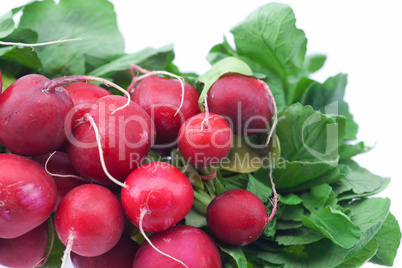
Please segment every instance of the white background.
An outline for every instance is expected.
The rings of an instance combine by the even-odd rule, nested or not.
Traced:
[[[297,27],[305,31],[308,41],[308,53],[324,53],[329,57],[323,69],[312,77],[321,81],[340,72],[349,74],[346,98],[354,117],[360,128],[358,138],[370,145],[375,145],[374,150],[355,158],[361,165],[378,175],[391,178],[391,185],[378,196],[390,197],[392,201],[391,211],[402,224],[402,210],[398,207],[402,202],[400,169],[401,165],[400,151],[402,147],[400,142],[401,98],[401,85],[402,42],[401,33],[402,19],[399,1],[395,0],[370,1],[342,0],[334,1],[292,0],[280,2],[290,4],[296,15]],[[118,17],[119,27],[126,41],[126,52],[136,52],[148,46],[157,48],[174,42],[176,55],[175,64],[184,72],[191,71],[201,74],[210,67],[205,57],[212,46],[223,41],[225,35],[232,43],[232,37],[229,30],[254,10],[270,1],[252,0],[247,1],[219,0],[188,1],[182,0],[156,1],[141,1],[113,0]],[[1,14],[27,1],[16,1],[0,0]],[[402,267],[402,253],[400,249],[393,267]],[[364,268],[378,267],[372,264],[365,264]]]

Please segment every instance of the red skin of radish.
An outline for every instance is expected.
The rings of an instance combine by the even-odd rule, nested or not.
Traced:
[[[183,225],[178,225],[159,233],[153,234],[150,238],[151,242],[161,251],[181,261],[191,268],[218,268],[222,267],[222,261],[217,247],[212,239],[203,231],[195,227]],[[183,267],[183,265],[161,254],[154,249],[145,241],[138,250],[134,260],[133,268],[170,267]]]
[[[200,113],[188,119],[180,128],[178,139],[178,146],[184,158],[195,166],[204,167],[210,166],[218,163],[228,155],[231,149],[233,142],[233,134],[230,126],[224,118],[216,114],[209,113],[209,121],[208,126],[204,125],[203,121],[205,118],[205,113]]]
[[[48,171],[53,174],[67,175],[80,176],[78,172],[73,168],[70,162],[68,154],[63,152],[57,152],[49,159],[47,166]],[[56,204],[53,210],[55,212],[62,198],[71,190],[76,187],[85,183],[85,181],[78,179],[74,177],[67,177],[51,176],[56,184],[57,194]],[[31,158],[45,167],[46,162],[52,153],[48,153],[46,154]]]
[[[64,127],[65,120],[69,112],[73,107],[73,103],[71,98],[67,91],[62,87],[44,92],[46,82],[51,81],[42,75],[30,74],[20,78],[10,85],[0,96],[0,143],[16,154],[27,156],[35,156],[56,150],[67,140],[67,134]]]
[[[105,253],[114,247],[118,242],[123,232],[124,226],[124,214],[121,205],[115,195],[109,190],[103,186],[92,184],[84,184],[73,189],[62,199],[55,215],[55,230],[62,243],[67,246],[69,237],[72,233],[74,235],[72,247],[72,251],[80,255],[90,257],[97,256]]]
[[[74,118],[77,119],[81,118],[85,113],[87,109],[92,103],[105,96],[112,95],[112,93],[104,88],[100,86],[87,82],[79,82],[73,83],[63,87],[68,91],[73,101],[75,110]]]
[[[182,95],[182,89],[179,81],[175,79],[165,78],[154,75],[142,79],[136,86],[134,92],[132,95],[132,100],[140,105],[152,118],[155,124],[157,135],[156,140],[156,144],[158,147],[165,146],[171,147],[175,144],[180,126],[184,123],[185,120],[196,114],[200,113],[200,109],[198,104],[198,100],[200,95],[198,91],[192,86],[185,82],[183,104],[178,114],[174,116],[180,106]]]
[[[234,189],[223,193],[212,200],[207,209],[206,215],[207,223],[211,231],[222,241],[231,245],[242,246],[249,244],[257,240],[264,230],[268,222],[268,215],[264,204],[256,195],[248,191],[240,189]]]
[[[139,247],[139,245],[129,238],[123,235],[117,244],[112,249],[105,253],[101,255],[93,257],[84,257],[73,252],[71,254],[71,260],[74,268],[116,268],[114,267],[123,268],[132,268],[134,257]]]
[[[39,267],[44,265],[37,266],[45,256],[48,243],[48,227],[49,229],[48,221],[46,221],[40,225],[27,233],[23,235],[16,238],[10,239],[0,239],[0,264],[9,267],[29,268],[34,267]]]
[[[140,216],[142,211],[147,211],[143,219],[143,229],[148,232],[159,232],[168,229],[183,219],[189,212],[193,204],[194,194],[192,186],[188,178],[177,168],[167,163],[159,162],[153,162],[144,165],[134,170],[128,177],[125,182],[128,188],[122,188],[121,195],[121,202],[125,213],[128,218],[135,226],[139,227]]]
[[[153,143],[155,133],[154,129],[154,125],[149,115],[139,106],[135,103],[131,101],[129,106],[112,114],[115,109],[124,105],[128,101],[125,97],[114,95],[103,97],[94,103],[88,113],[94,120],[100,132],[103,153],[107,169],[113,177],[122,182],[126,179],[130,172],[139,166],[148,153]],[[113,186],[115,185],[107,176],[102,168],[99,155],[99,151],[94,130],[89,121],[84,118],[83,122],[75,127],[70,138],[67,146],[67,150],[74,169],[86,178],[94,182],[107,186]]]
[[[30,159],[17,155],[6,153],[2,153],[0,157],[0,238],[4,238],[8,239],[20,236],[30,231],[44,222],[50,215],[56,203],[56,187],[54,182],[50,175],[48,175],[42,166]]]
[[[229,121],[235,135],[244,136],[252,135],[267,131],[273,115],[273,101],[269,96],[267,92],[270,90],[265,82],[254,77],[231,73],[222,76],[212,85],[207,94],[208,100],[208,104],[210,112],[218,114],[224,117]]]

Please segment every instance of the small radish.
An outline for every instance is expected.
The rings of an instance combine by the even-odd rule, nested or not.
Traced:
[[[46,251],[48,243],[48,238],[49,226],[48,221],[46,221],[40,225],[27,233],[21,236],[11,239],[0,239],[0,264],[9,267],[21,267],[19,268],[27,267],[25,268],[38,267],[43,266],[46,260]]]
[[[86,82],[78,82],[74,83],[64,86],[64,87],[70,95],[73,101],[75,110],[74,118],[79,119],[85,114],[86,110],[92,103],[105,96],[112,95],[112,93],[104,88],[95,84]]]
[[[177,168],[168,163],[160,162],[153,162],[141,166],[134,170],[127,178],[125,182],[126,188],[122,188],[121,195],[121,200],[124,211],[129,220],[142,231],[153,232],[159,232],[167,229],[178,223],[188,214],[193,204],[194,194],[192,186],[188,178]]]
[[[267,84],[263,81],[253,77],[234,73],[229,73],[222,76],[212,85],[207,94],[208,98],[209,106],[210,111],[225,117],[229,121],[235,135],[244,136],[252,135],[267,131],[272,118],[274,114],[275,105],[273,96]]]
[[[141,245],[135,257],[134,261],[133,268],[174,267],[205,268],[218,268],[222,267],[222,262],[219,251],[213,240],[203,231],[195,227],[183,225],[178,225],[159,233],[153,234],[150,238],[153,245],[161,251],[174,258],[174,259],[166,257],[155,250],[149,243],[145,242]],[[178,259],[183,263],[177,263]]]
[[[263,202],[254,194],[249,191],[241,189],[234,189],[223,193],[212,200],[207,209],[206,214],[207,223],[211,231],[222,241],[231,245],[242,246],[249,244],[257,240],[264,230],[269,221],[266,208]]]
[[[23,235],[41,224],[49,217],[56,203],[56,187],[54,181],[41,165],[30,159],[17,155],[6,153],[2,153],[0,157],[0,238],[14,238]]]
[[[139,166],[147,155],[154,141],[154,125],[149,115],[139,106],[135,102],[131,101],[122,109],[116,111],[117,107],[121,107],[126,104],[127,99],[121,96],[115,95],[102,97],[94,103],[82,119],[81,123],[75,126],[69,140],[67,147],[68,153],[73,167],[83,176],[88,179],[106,186],[110,186],[120,183],[126,179],[130,172]]]
[[[123,268],[132,268],[135,255],[139,247],[139,245],[132,240],[128,236],[123,235],[119,241],[112,249],[105,253],[101,255],[93,257],[85,257],[77,254],[73,252],[71,254],[71,260],[74,268],[116,268],[114,267]]]
[[[76,187],[87,182],[78,174],[78,173],[72,166],[67,153],[55,151],[55,152],[33,157],[31,158],[35,161],[41,164],[45,169],[52,177],[56,185],[57,193],[56,204],[52,212],[55,212],[62,198],[71,190]]]
[[[55,215],[55,229],[61,242],[67,247],[63,259],[63,264],[65,264],[71,250],[80,255],[90,257],[97,256],[105,253],[114,247],[118,242],[123,232],[124,226],[124,215],[121,205],[115,195],[109,190],[103,186],[92,184],[84,184],[73,189],[62,199]]]
[[[178,138],[178,147],[184,158],[192,164],[201,167],[205,167],[217,164],[229,154],[233,143],[233,134],[229,124],[224,118],[219,115],[213,113],[205,112],[196,115],[186,120],[186,122],[180,127]]]
[[[35,74],[30,74],[20,78],[10,85],[0,96],[0,142],[11,151],[15,153],[27,156],[31,156],[43,154],[58,149],[66,140],[66,133],[64,128],[64,124],[68,113],[73,107],[73,103],[69,94],[63,87],[48,87],[49,79],[41,75]]]
[[[160,147],[162,146],[171,147],[175,144],[180,126],[184,123],[185,120],[196,114],[201,113],[198,105],[199,93],[194,87],[187,83],[184,83],[184,98],[180,80],[174,79],[166,78],[155,75],[150,75],[141,80],[135,87],[132,96],[132,100],[140,105],[152,118],[155,124],[157,135],[156,142],[156,146]]]

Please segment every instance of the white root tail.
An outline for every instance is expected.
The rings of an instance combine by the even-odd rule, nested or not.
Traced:
[[[55,177],[70,178],[74,178],[83,181],[88,182],[83,177],[74,175],[65,175],[61,174],[53,173],[48,170],[48,164],[51,158],[57,151],[55,151],[50,154],[45,163],[45,171],[50,175]]]
[[[139,222],[139,226],[140,232],[143,236],[145,240],[149,243],[150,246],[159,253],[179,263],[184,266],[184,267],[189,268],[186,264],[170,255],[161,251],[154,245],[153,244],[147,236],[143,229],[143,223],[144,217],[148,211],[147,209],[142,209],[141,212]]]
[[[94,120],[91,115],[87,113],[87,114],[84,115],[84,118],[87,119],[94,130],[96,138],[99,154],[100,159],[102,168],[108,178],[116,184],[122,187],[126,188],[129,187],[125,184],[116,179],[111,175],[107,169],[103,155],[103,151],[101,143],[101,136],[100,136],[98,128]]]
[[[133,93],[134,91],[134,86],[141,80],[149,76],[154,75],[164,75],[172,77],[176,79],[180,82],[182,91],[182,93],[180,105],[178,109],[174,115],[175,116],[177,115],[182,107],[184,102],[185,84],[184,78],[182,77],[166,71],[150,71],[143,68],[137,65],[130,65],[130,72],[133,79],[132,80],[127,91]],[[137,77],[136,78],[133,70],[136,70],[142,73],[144,74],[142,75]]]
[[[63,255],[62,260],[61,268],[66,268],[66,266],[68,262],[72,248],[75,236],[73,232],[72,231],[68,237],[67,244],[67,245]]]

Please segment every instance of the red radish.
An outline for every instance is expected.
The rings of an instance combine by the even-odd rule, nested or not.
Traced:
[[[112,93],[104,88],[100,86],[87,82],[79,82],[71,84],[64,86],[70,95],[73,101],[75,109],[76,109],[74,117],[76,119],[82,118],[86,111],[86,108],[94,102],[101,98],[105,96],[112,95]]]
[[[207,209],[206,215],[207,223],[212,232],[222,241],[231,245],[242,246],[249,244],[257,240],[264,230],[268,222],[268,217],[266,208],[263,202],[254,194],[252,192],[241,189],[234,189],[223,193],[212,200]]]
[[[16,238],[10,239],[0,239],[0,264],[9,267],[16,267],[25,268],[38,267],[43,266],[46,259],[46,251],[48,243],[48,238],[49,226],[48,221],[46,221],[40,225],[27,233],[23,235]]]
[[[116,268],[114,267],[123,268],[132,268],[135,254],[140,246],[132,240],[128,236],[123,235],[117,244],[112,249],[105,253],[101,255],[93,257],[85,257],[77,254],[73,252],[71,254],[71,260],[74,268]]]
[[[207,112],[198,114],[186,120],[186,122],[180,127],[178,138],[178,146],[184,158],[195,166],[204,167],[210,166],[218,163],[228,155],[233,143],[233,134],[229,125],[225,119],[219,115]]]
[[[135,257],[134,261],[133,268],[174,267],[205,268],[218,268],[222,267],[222,261],[217,247],[214,242],[206,233],[195,227],[183,225],[178,225],[159,233],[153,234],[150,238],[153,245],[162,251],[176,259],[174,260],[161,254],[152,248],[150,244],[146,242],[141,245]],[[179,260],[184,264],[181,264],[175,260]]]
[[[64,128],[64,124],[68,113],[73,107],[73,103],[67,91],[61,87],[57,87],[47,88],[49,79],[41,75],[35,74],[30,74],[20,78],[10,85],[0,96],[0,142],[11,151],[15,153],[27,156],[31,156],[43,154],[58,149],[66,140],[66,133]]]
[[[139,82],[135,87],[134,93],[132,95],[132,100],[140,105],[152,118],[155,124],[157,134],[156,145],[170,147],[174,145],[177,138],[178,132],[180,127],[185,120],[200,112],[198,101],[200,94],[194,87],[187,83],[184,83],[184,97],[182,101],[183,94],[181,84],[177,79],[166,78],[155,75],[150,75]]]
[[[48,175],[42,166],[30,159],[17,155],[6,153],[2,153],[0,157],[0,238],[14,238],[23,235],[41,224],[49,217],[56,203],[56,187],[54,182],[50,175]]]
[[[62,243],[67,247],[65,252],[64,263],[70,251],[70,250],[80,255],[90,257],[97,256],[105,253],[114,247],[119,240],[123,232],[124,226],[124,216],[122,208],[116,196],[109,190],[103,186],[92,184],[84,184],[73,189],[62,199],[55,215],[55,229]]]
[[[188,178],[177,168],[167,163],[161,162],[153,162],[141,166],[133,171],[127,178],[125,183],[128,187],[121,190],[121,200],[124,211],[129,220],[135,225],[148,232],[159,232],[168,229],[183,219],[191,209],[193,202],[194,194],[192,186]]]
[[[34,157],[32,159],[44,166],[47,171],[52,177],[56,184],[57,194],[56,204],[53,210],[55,212],[61,200],[69,191],[78,186],[86,183],[80,175],[72,166],[70,162],[69,157],[67,153],[55,151],[55,152],[42,155]]]
[[[69,138],[68,153],[73,167],[83,176],[95,182],[108,186],[124,181],[130,173],[134,169],[141,165],[143,160],[147,155],[153,143],[155,133],[154,130],[154,125],[149,115],[139,106],[130,100],[129,105],[117,111],[116,108],[122,106],[127,102],[126,98],[116,95],[103,97],[93,104],[90,109],[84,117],[81,124],[77,125]],[[113,183],[112,179],[118,180]]]
[[[212,85],[207,94],[209,107],[210,111],[226,118],[230,123],[233,128],[234,135],[247,136],[263,132],[266,132],[268,128],[274,113],[274,99],[268,85],[263,81],[253,77],[234,73],[229,73],[221,77]]]

